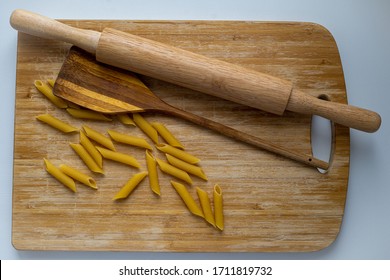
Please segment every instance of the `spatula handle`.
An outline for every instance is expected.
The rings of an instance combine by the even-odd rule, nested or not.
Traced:
[[[325,170],[329,169],[329,164],[326,162],[316,158],[310,155],[295,152],[288,148],[277,145],[258,137],[245,133],[224,125],[220,123],[202,117],[166,104],[161,109],[161,111],[194,123],[207,128],[234,139],[251,145],[282,156],[302,163],[307,165]]]
[[[320,99],[304,93],[298,90],[293,89],[286,109],[298,113],[321,116],[336,123],[367,132],[375,132],[381,125],[381,116],[375,112],[365,109],[345,104]]]
[[[62,41],[73,44],[91,53],[95,54],[97,46],[101,33],[93,30],[88,30],[75,28],[44,16],[24,10],[18,9],[13,12],[10,18],[10,24],[15,29],[25,33],[43,38]]]

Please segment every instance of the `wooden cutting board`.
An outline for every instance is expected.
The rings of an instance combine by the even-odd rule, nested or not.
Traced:
[[[197,201],[195,187],[200,186],[210,194],[215,183],[221,186],[224,196],[225,230],[218,231],[203,220],[189,213],[170,183],[173,178],[160,172],[161,198],[153,195],[146,180],[122,203],[113,202],[112,198],[131,176],[146,169],[144,150],[116,144],[117,150],[134,155],[142,165],[140,170],[109,161],[104,162],[105,175],[92,175],[70,147],[69,142],[78,142],[79,134],[65,135],[37,121],[36,115],[49,113],[78,127],[85,124],[103,133],[111,129],[148,139],[137,127],[127,126],[116,120],[106,122],[75,119],[46,100],[34,87],[34,80],[55,78],[71,45],[22,34],[18,35],[16,92],[12,240],[14,247],[21,250],[66,250],[199,252],[270,252],[319,250],[331,244],[338,235],[344,212],[349,170],[349,129],[338,125],[333,126],[333,150],[330,170],[324,174],[315,169],[238,142],[182,120],[158,114],[144,114],[146,120],[162,122],[181,140],[187,151],[201,159],[201,165],[210,181],[193,178],[194,184],[187,188]],[[332,101],[347,103],[347,98],[342,68],[337,46],[331,34],[321,26],[309,23],[272,22],[183,21],[63,21],[74,26],[101,31],[105,27],[112,27],[205,55],[241,65],[291,80],[301,89],[314,96],[327,95]],[[299,152],[311,154],[311,117],[290,113],[280,117],[222,100],[146,77],[141,77],[149,88],[165,101],[173,105],[244,131]],[[48,158],[57,166],[64,162],[94,176],[99,187],[97,191],[78,185],[78,192],[74,194],[53,179],[44,169],[43,158]],[[162,154],[155,149],[154,153],[162,159]]]

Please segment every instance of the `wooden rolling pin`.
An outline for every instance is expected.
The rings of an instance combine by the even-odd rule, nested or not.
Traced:
[[[195,90],[272,113],[282,115],[287,110],[304,114],[313,114],[321,116],[340,124],[363,131],[372,132],[378,130],[381,124],[381,118],[377,113],[364,109],[344,104],[322,100],[311,96],[294,88],[291,82],[246,68],[197,54],[110,28],[105,28],[101,33],[96,31],[74,28],[49,18],[23,10],[15,10],[10,17],[10,22],[13,28],[32,35],[45,38],[64,41],[75,45],[95,55],[98,61]]]

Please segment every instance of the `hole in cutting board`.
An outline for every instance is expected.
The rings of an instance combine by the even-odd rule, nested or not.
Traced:
[[[328,170],[318,168],[319,173],[325,173],[329,170],[334,150],[334,126],[333,122],[325,118],[313,114],[311,122],[311,143],[312,153],[314,157],[319,159],[325,161],[329,162],[329,166]],[[326,95],[322,95],[317,98],[329,101],[329,99]]]

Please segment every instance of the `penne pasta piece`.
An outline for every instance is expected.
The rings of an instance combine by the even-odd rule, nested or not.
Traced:
[[[131,117],[126,113],[120,113],[116,115],[118,120],[123,124],[127,125],[131,125],[135,126],[135,123]]]
[[[70,144],[70,145],[72,148],[82,160],[90,170],[96,173],[100,173],[103,174],[103,172],[102,168],[100,168],[91,156],[81,144],[71,143]]]
[[[73,192],[77,192],[76,187],[74,180],[65,174],[59,169],[52,164],[51,162],[44,158],[45,168],[46,166],[46,171],[50,174],[56,179],[64,185],[73,191]]]
[[[76,118],[83,119],[95,120],[102,121],[112,121],[112,119],[101,113],[86,109],[68,108],[67,107],[67,112],[72,116]]]
[[[85,125],[84,124],[83,128],[88,138],[89,138],[95,141],[105,147],[109,149],[114,151],[116,150],[114,145],[110,138],[95,130]]]
[[[149,173],[145,172],[141,172],[141,173],[136,174],[131,178],[130,179],[120,191],[114,196],[113,200],[117,200],[127,198],[129,194],[133,191],[146,176]]]
[[[108,133],[113,140],[117,142],[134,146],[151,150],[153,149],[146,140],[142,138],[129,135],[117,132],[113,130],[108,130]]]
[[[219,185],[217,183],[214,187],[213,197],[214,203],[214,210],[215,220],[215,224],[218,229],[223,230],[224,228],[224,224],[223,205],[223,198],[222,191]]]
[[[207,192],[202,189],[198,187],[196,189],[197,193],[201,206],[204,216],[206,221],[215,227],[216,227],[214,215],[212,211],[210,201]]]
[[[152,154],[149,150],[146,150],[146,160],[149,177],[149,183],[151,188],[154,193],[160,196],[160,187],[158,178],[157,165],[156,161]]]
[[[174,166],[180,169],[198,177],[204,180],[208,181],[207,177],[203,171],[201,167],[195,165],[189,164],[189,163],[172,156],[173,155],[167,154],[166,153],[166,157],[169,163]]]
[[[134,167],[139,168],[141,167],[137,160],[133,157],[129,155],[121,153],[104,148],[96,146],[96,149],[100,152],[103,157],[103,158],[108,159],[115,161],[132,166]]]
[[[90,187],[94,189],[97,189],[96,181],[90,176],[87,175],[81,172],[76,169],[64,164],[60,164],[59,168],[63,173],[77,181],[82,183],[85,185]]]
[[[174,187],[176,191],[182,199],[185,204],[191,213],[193,214],[204,218],[204,215],[202,211],[198,206],[195,201],[189,193],[186,187],[183,185],[179,183],[172,181],[171,182],[172,186]]]
[[[200,160],[194,156],[184,151],[166,144],[156,144],[157,149],[158,149],[163,152],[171,155],[182,160],[191,164],[196,164],[200,162]]]
[[[192,181],[192,180],[188,174],[188,173],[161,160],[157,158],[156,159],[157,163],[161,170],[162,171],[186,182],[190,184],[194,183]]]
[[[52,102],[55,106],[59,108],[64,109],[68,107],[67,103],[62,99],[54,95],[51,87],[40,80],[35,80],[34,83],[35,87]]]
[[[53,88],[55,83],[55,79],[47,79],[47,83]]]
[[[77,132],[79,129],[60,120],[54,117],[49,114],[44,114],[36,117],[36,119],[47,124],[56,129],[62,132],[67,133]]]
[[[172,146],[180,149],[184,149],[184,147],[176,137],[162,124],[157,122],[154,122],[150,124],[156,129],[158,133],[168,144]]]
[[[100,168],[103,168],[103,162],[101,153],[99,152],[83,131],[80,131],[80,143],[90,155]]]
[[[158,134],[156,130],[151,126],[149,122],[148,122],[139,114],[135,113],[134,115],[133,113],[133,119],[136,124],[152,141],[157,144],[159,142],[158,139]]]

